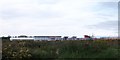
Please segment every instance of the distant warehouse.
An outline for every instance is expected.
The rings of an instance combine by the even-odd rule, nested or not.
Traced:
[[[52,40],[61,40],[61,36],[28,36],[23,35],[19,36],[13,36],[9,39],[12,40],[49,40],[47,41]]]
[[[34,40],[61,40],[61,36],[34,36]]]
[[[31,36],[22,35],[20,36],[11,36],[10,40],[33,40],[35,39]]]

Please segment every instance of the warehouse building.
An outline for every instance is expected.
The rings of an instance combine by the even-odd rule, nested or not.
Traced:
[[[52,40],[61,40],[61,36],[28,36],[23,35],[19,36],[11,36],[10,40],[41,40],[39,41],[44,40],[49,40],[47,41]]]

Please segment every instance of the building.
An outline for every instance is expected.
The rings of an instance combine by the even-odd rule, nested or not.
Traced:
[[[12,40],[49,40],[47,41],[52,40],[61,40],[61,36],[28,36],[23,35],[19,36],[13,36],[9,39]]]
[[[61,40],[61,36],[34,36],[34,40],[49,40],[47,41],[52,40]]]
[[[34,40],[34,38],[29,36],[23,35],[19,35],[21,36],[11,36],[10,40]]]
[[[92,40],[92,37],[87,35],[84,35],[84,39],[87,40]]]

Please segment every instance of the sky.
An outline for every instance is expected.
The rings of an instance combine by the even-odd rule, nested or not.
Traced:
[[[62,36],[74,36],[83,37],[83,35],[91,35],[93,34],[95,36],[118,36],[118,2],[119,0],[80,0],[1,0],[0,3],[0,36],[17,35],[28,35],[35,36],[33,35],[47,36],[57,36],[55,35]]]

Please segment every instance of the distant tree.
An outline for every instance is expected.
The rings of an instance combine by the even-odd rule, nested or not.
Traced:
[[[3,35],[2,40],[10,40],[10,37],[4,37]]]
[[[69,38],[66,36],[62,38],[64,39],[62,40],[67,40]]]

